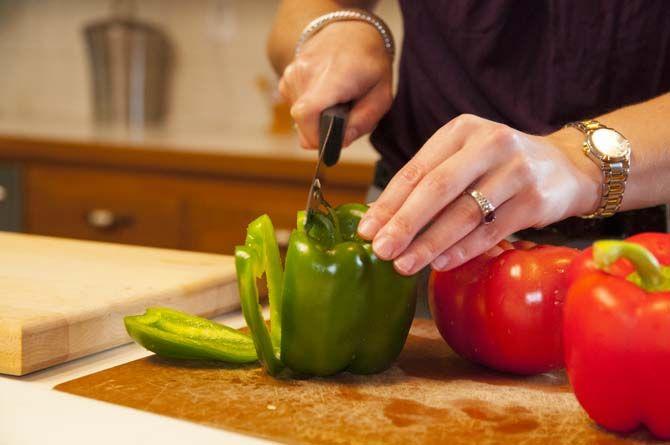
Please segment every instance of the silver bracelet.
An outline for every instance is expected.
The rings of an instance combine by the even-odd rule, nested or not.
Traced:
[[[389,27],[383,20],[374,14],[367,11],[356,9],[346,9],[332,12],[319,16],[310,22],[303,30],[296,44],[295,51],[295,55],[297,56],[305,42],[328,24],[340,21],[361,21],[369,24],[375,28],[379,33],[383,41],[384,46],[392,61],[395,54],[395,43]]]

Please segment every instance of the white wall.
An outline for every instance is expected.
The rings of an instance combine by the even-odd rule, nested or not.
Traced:
[[[277,4],[277,0],[137,0],[136,17],[161,27],[173,42],[176,64],[172,84],[167,124],[172,128],[193,131],[228,131],[249,133],[267,128],[270,117],[268,100],[256,85],[256,79],[261,76],[274,80],[274,75],[265,57],[265,40]],[[90,121],[92,113],[88,61],[82,33],[83,25],[107,17],[111,10],[111,0],[0,0],[0,121],[11,120],[74,124]],[[382,0],[378,13],[387,19],[399,37],[401,20],[395,0]]]

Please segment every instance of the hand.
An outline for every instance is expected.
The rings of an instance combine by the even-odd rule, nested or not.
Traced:
[[[394,261],[395,268],[402,274],[412,274],[429,264],[436,270],[451,269],[490,249],[507,236],[519,230],[530,227],[542,227],[567,217],[589,213],[597,207],[600,195],[601,171],[579,150],[584,137],[575,129],[565,129],[546,137],[529,135],[506,126],[471,115],[460,115],[438,130],[411,160],[394,177],[377,201],[373,203],[358,227],[359,236],[373,241],[373,249],[380,258]],[[496,208],[496,221],[487,225],[481,224],[481,212],[472,196],[462,194],[469,186],[479,190]]]
[[[285,69],[279,84],[279,93],[292,104],[291,115],[296,123],[301,145],[305,148],[318,148],[318,126],[320,112],[328,107],[339,103],[354,102],[349,118],[343,143],[346,147],[356,138],[372,131],[392,103],[392,71],[391,60],[385,49],[382,38],[370,24],[353,21],[330,23],[307,41],[296,58]]]

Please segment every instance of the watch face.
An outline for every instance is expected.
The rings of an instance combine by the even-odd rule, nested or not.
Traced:
[[[631,150],[630,143],[621,134],[614,130],[607,128],[601,128],[594,131],[590,136],[592,146],[595,150],[597,155],[601,158],[607,160],[621,160],[629,155]]]

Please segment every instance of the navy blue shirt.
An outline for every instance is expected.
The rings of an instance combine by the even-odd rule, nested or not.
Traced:
[[[542,134],[558,129],[567,122],[596,116],[619,107],[648,99],[670,90],[670,3],[666,0],[401,0],[404,25],[404,38],[400,63],[398,92],[391,109],[372,134],[371,141],[382,156],[386,167],[393,173],[406,163],[435,131],[457,115],[471,113],[529,133]]]

